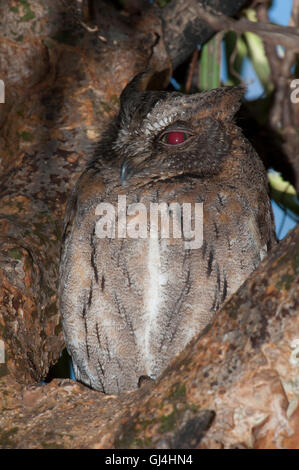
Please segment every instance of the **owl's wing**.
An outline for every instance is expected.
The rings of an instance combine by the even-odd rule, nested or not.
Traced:
[[[97,274],[93,259],[94,246],[93,241],[96,219],[96,209],[98,202],[104,199],[105,185],[99,173],[91,170],[86,170],[79,179],[68,201],[64,223],[62,246],[61,251],[59,285],[60,309],[63,321],[63,330],[68,351],[72,357],[76,377],[84,382],[93,386],[92,377],[99,374],[90,369],[89,360],[90,353],[89,349],[86,313],[92,296],[94,278]]]
[[[72,191],[67,203],[65,213],[63,224],[62,239],[60,258],[62,257],[68,243],[70,234],[71,234],[71,228],[74,220],[77,203],[77,201],[76,186],[75,186]]]

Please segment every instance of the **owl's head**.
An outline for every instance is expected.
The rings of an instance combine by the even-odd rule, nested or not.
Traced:
[[[134,177],[167,178],[187,174],[205,177],[219,173],[224,159],[228,156],[233,139],[234,128],[237,133],[239,128],[232,125],[232,119],[240,105],[240,98],[244,91],[243,87],[224,87],[190,95],[176,92],[148,91],[137,90],[140,79],[140,74],[126,87],[121,96],[121,107],[117,122],[117,130],[112,145],[114,151],[121,165],[120,172],[121,183],[125,185]]]

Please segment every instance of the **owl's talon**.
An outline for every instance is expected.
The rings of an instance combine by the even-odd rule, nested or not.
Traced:
[[[147,384],[148,384],[154,381],[155,380],[150,377],[146,375],[143,375],[139,377],[138,382],[138,388],[140,388]]]

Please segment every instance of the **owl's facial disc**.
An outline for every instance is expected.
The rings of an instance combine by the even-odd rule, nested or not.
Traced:
[[[176,123],[168,126],[161,132],[156,134],[152,141],[152,145],[160,145],[160,151],[157,147],[156,152],[157,153],[165,151],[167,156],[172,151],[177,150],[177,152],[184,151],[184,146],[188,147],[191,142],[196,138],[196,135],[192,129],[185,123]],[[134,155],[134,153],[123,160],[120,171],[120,177],[121,185],[124,186],[127,184],[129,179],[141,169],[142,170],[145,161],[147,161],[151,154],[145,152],[141,154]],[[161,143],[164,148],[161,148]]]

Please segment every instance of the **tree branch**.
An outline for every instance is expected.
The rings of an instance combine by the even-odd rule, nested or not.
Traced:
[[[155,383],[145,385],[137,391],[116,396],[102,394],[71,380],[55,380],[44,386],[38,385],[21,388],[9,377],[1,377],[0,386],[4,398],[0,403],[0,447],[17,448],[220,448],[298,448],[299,429],[298,374],[299,327],[298,318],[298,264],[299,228],[296,229],[265,258],[258,268],[216,315],[213,323],[206,333],[191,341],[184,351],[174,359],[161,378]]]
[[[255,33],[259,35],[267,42],[282,45],[293,51],[299,52],[299,28],[276,25],[268,23],[264,23],[253,22],[242,18],[237,21],[210,9],[203,8],[202,6],[198,5],[196,9],[196,12],[199,17],[205,21],[216,31],[225,30],[232,30],[238,33],[249,32]]]
[[[209,0],[204,2],[201,0],[173,0],[166,6],[160,10],[160,15],[163,24],[164,40],[169,56],[174,68],[185,61],[191,54],[197,45],[206,42],[211,35],[218,29],[211,25],[200,16],[200,11],[203,10],[203,4],[208,5],[215,11],[231,16],[235,14],[246,4],[247,0]]]

